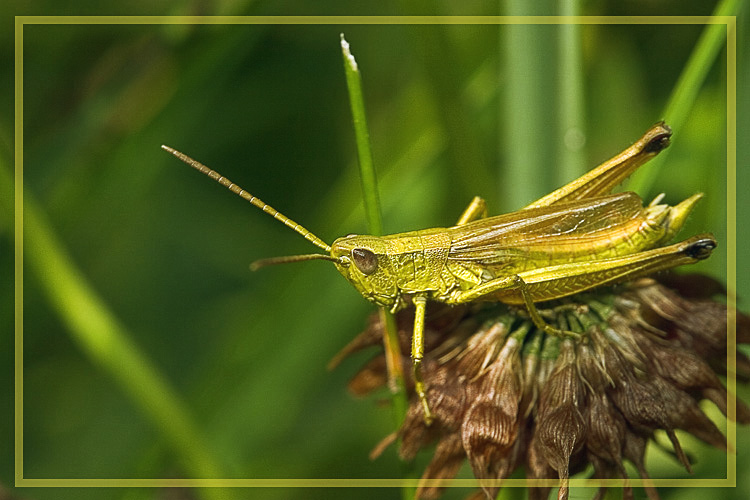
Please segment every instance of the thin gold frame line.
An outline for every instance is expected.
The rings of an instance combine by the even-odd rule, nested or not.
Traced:
[[[108,487],[146,485],[154,487],[176,485],[175,481],[184,481],[192,487],[215,487],[224,486],[259,487],[263,486],[312,487],[321,486],[338,487],[385,487],[414,486],[414,479],[241,479],[194,479],[184,480],[162,479],[27,479],[23,477],[23,191],[23,26],[45,24],[238,24],[242,25],[287,24],[547,24],[725,24],[727,28],[727,242],[727,284],[730,292],[736,289],[736,188],[736,175],[736,16],[449,16],[262,16],[258,17],[232,16],[15,16],[15,127],[15,267],[15,382],[14,386],[15,418],[15,483],[17,487],[31,486],[54,487]],[[736,485],[736,457],[731,450],[727,453],[727,479],[570,479],[570,487],[608,486],[613,487],[651,485],[665,487],[684,487],[687,480],[695,487],[732,487]],[[736,448],[736,424],[731,417],[736,416],[736,374],[731,368],[736,367],[735,297],[730,293],[728,313],[728,348],[734,345],[735,351],[728,350],[728,367],[727,388],[729,400],[727,420],[727,442]],[[508,487],[529,486],[558,486],[559,480],[507,479],[481,483]],[[454,480],[448,486],[478,486],[479,480]],[[446,481],[428,479],[416,484],[436,484],[445,485]]]
[[[536,24],[556,25],[563,24],[627,25],[636,24],[723,24],[728,25],[735,16],[15,16],[24,24],[204,24],[208,25],[221,24],[257,25],[272,24],[367,24],[380,25],[384,24],[397,25],[443,24]]]

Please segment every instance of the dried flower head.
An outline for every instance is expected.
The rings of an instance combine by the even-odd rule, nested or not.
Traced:
[[[568,478],[592,464],[594,478],[627,478],[624,460],[632,463],[642,478],[648,478],[644,460],[647,443],[658,429],[667,432],[677,458],[689,472],[692,467],[674,431],[681,428],[714,447],[727,450],[726,438],[697,404],[707,398],[727,415],[727,392],[716,373],[726,373],[727,307],[709,297],[723,290],[717,282],[699,275],[675,278],[664,284],[648,278],[611,290],[579,295],[550,305],[546,310],[548,322],[582,334],[577,338],[560,338],[542,333],[519,311],[500,304],[449,308],[435,304],[428,319],[423,373],[435,422],[426,426],[421,404],[413,397],[401,429],[374,449],[374,456],[399,437],[399,456],[411,461],[420,450],[435,444],[434,456],[421,477],[433,479],[452,479],[466,458],[478,479],[504,479],[521,467],[530,479],[560,478],[559,499],[568,498]],[[361,369],[349,384],[351,392],[365,396],[388,381],[382,352]],[[383,326],[376,314],[365,331],[346,347],[337,359],[368,346],[380,345]],[[396,316],[403,353],[408,351],[413,312],[405,309]],[[737,341],[750,341],[750,318],[738,313]],[[417,498],[430,499],[440,496],[442,488],[430,485],[418,488]],[[750,377],[750,359],[738,353],[737,372],[740,377]],[[750,409],[737,400],[737,422],[750,424]],[[547,498],[551,488],[530,488],[530,499]],[[483,494],[494,499],[499,487],[484,487]],[[653,486],[645,489],[650,499],[659,498]],[[410,360],[405,354],[402,360],[405,373],[409,373]],[[623,498],[633,498],[633,490],[626,485]]]

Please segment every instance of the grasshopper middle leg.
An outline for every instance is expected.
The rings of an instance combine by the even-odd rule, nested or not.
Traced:
[[[486,218],[488,214],[485,200],[479,196],[475,196],[459,218],[456,225],[463,225],[478,219]]]

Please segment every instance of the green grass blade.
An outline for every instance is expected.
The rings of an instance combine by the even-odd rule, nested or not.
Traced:
[[[95,364],[110,374],[158,429],[180,457],[187,473],[196,478],[223,478],[222,470],[203,441],[184,404],[156,368],[136,346],[127,330],[107,307],[75,265],[55,235],[30,192],[24,192],[23,219],[24,254],[26,264],[39,281],[53,306],[66,324],[73,339]],[[199,489],[201,497],[209,499],[226,498],[227,492],[220,489]],[[6,172],[3,168],[3,192],[8,191]]]
[[[677,134],[687,120],[701,88],[714,62],[724,47],[727,35],[727,26],[723,24],[707,24],[700,37],[672,92],[664,111],[662,117]],[[652,185],[661,166],[669,154],[669,148],[653,160],[649,168],[640,170],[633,175],[628,185],[628,189],[640,193],[646,193]],[[713,12],[713,16],[736,16],[743,4],[743,0],[722,0]]]
[[[558,26],[559,47],[558,52],[560,74],[558,81],[558,157],[559,163],[557,184],[562,185],[579,176],[586,170],[585,159],[585,135],[584,83],[581,24],[562,24]],[[580,0],[559,0],[559,14],[563,16],[575,16],[581,13]]]
[[[365,113],[361,77],[356,61],[350,50],[350,46],[342,33],[341,38],[341,45],[347,84],[356,137],[364,204],[370,232],[376,235],[382,235],[382,222],[377,184],[377,179],[374,168]],[[380,317],[384,322],[386,334],[384,340],[389,370],[389,388],[391,392],[397,426],[400,426],[408,407],[404,376],[400,365],[401,354],[395,318],[390,312],[383,310]]]
[[[376,175],[374,168],[364,105],[361,77],[356,61],[350,50],[349,44],[341,34],[341,45],[348,91],[355,132],[365,210],[370,233],[376,235],[381,235],[383,231]]]
[[[503,202],[503,211],[516,210],[556,187],[557,182],[551,166],[557,153],[554,146],[557,133],[556,106],[554,100],[557,53],[554,35],[556,27],[530,24],[509,24],[504,27],[500,42],[504,59],[502,79],[506,81],[504,102],[499,111],[500,129],[503,133],[504,157],[500,195]],[[503,15],[535,15],[554,11],[555,3],[548,0],[532,4],[518,0],[509,0],[504,3]]]

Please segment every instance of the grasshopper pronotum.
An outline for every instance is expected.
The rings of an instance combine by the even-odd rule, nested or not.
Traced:
[[[426,423],[432,420],[421,375],[425,310],[428,301],[458,304],[482,300],[524,305],[536,327],[554,335],[574,334],[553,328],[542,319],[534,303],[565,297],[602,285],[616,283],[707,258],[717,244],[712,234],[702,234],[668,246],[661,246],[677,233],[702,194],[698,193],[675,206],[660,204],[661,194],[645,208],[638,194],[630,192],[610,194],[611,190],[638,168],[669,145],[671,130],[663,123],[657,123],[626,150],[577,179],[518,211],[487,218],[485,201],[476,196],[453,227],[427,229],[384,236],[352,235],[336,239],[331,246],[309,231],[211,169],[172,148],[162,146],[166,151],[215,180],[295,231],[328,253],[270,258],[255,262],[253,268],[274,264],[319,259],[332,261],[338,270],[365,298],[395,312],[411,301],[415,307],[412,353],[415,390],[422,404]]]

